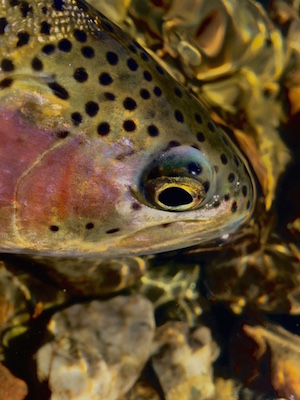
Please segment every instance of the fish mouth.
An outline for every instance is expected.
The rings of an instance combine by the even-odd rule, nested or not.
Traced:
[[[186,248],[192,247],[196,245],[207,247],[211,247],[209,244],[226,237],[236,231],[237,227],[244,225],[239,222],[234,221],[231,225],[227,225],[213,230],[207,231],[204,225],[199,232],[199,227],[202,221],[189,220],[182,222],[170,222],[145,228],[120,238],[112,247],[112,250],[106,249],[113,255],[143,255],[159,253]],[[211,224],[208,220],[206,224]],[[160,234],[156,233],[160,230]]]

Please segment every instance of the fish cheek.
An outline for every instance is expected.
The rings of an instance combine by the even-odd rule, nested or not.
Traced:
[[[120,197],[119,190],[114,185],[104,161],[101,166],[99,154],[100,147],[91,143],[86,143],[75,137],[70,137],[62,144],[47,152],[39,161],[19,182],[16,195],[16,226],[24,241],[39,241],[41,246],[47,248],[57,241],[64,240],[80,240],[84,237],[87,224],[91,223],[101,229],[101,225],[105,223],[115,212],[115,206]]]

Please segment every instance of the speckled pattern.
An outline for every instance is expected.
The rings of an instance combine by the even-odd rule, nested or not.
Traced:
[[[104,256],[152,253],[189,246],[220,237],[233,231],[249,218],[255,199],[252,178],[244,159],[226,135],[212,120],[203,106],[189,93],[175,81],[139,45],[103,16],[83,1],[36,1],[2,0],[0,4],[0,133],[2,138],[0,148],[0,235],[2,251],[62,255],[97,255]]]

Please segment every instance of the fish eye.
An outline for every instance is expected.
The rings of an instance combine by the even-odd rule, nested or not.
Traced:
[[[194,210],[198,208],[206,202],[209,190],[212,186],[214,176],[214,172],[204,155],[198,150],[189,146],[178,146],[170,149],[152,161],[150,165],[146,168],[141,177],[139,191],[142,195],[141,201],[152,207],[167,211],[180,212]]]

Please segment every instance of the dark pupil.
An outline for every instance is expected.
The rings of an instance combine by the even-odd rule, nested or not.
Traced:
[[[176,187],[171,187],[166,189],[159,194],[159,201],[165,205],[170,207],[174,207],[183,205],[191,203],[193,200],[192,196],[186,191],[183,189]]]

